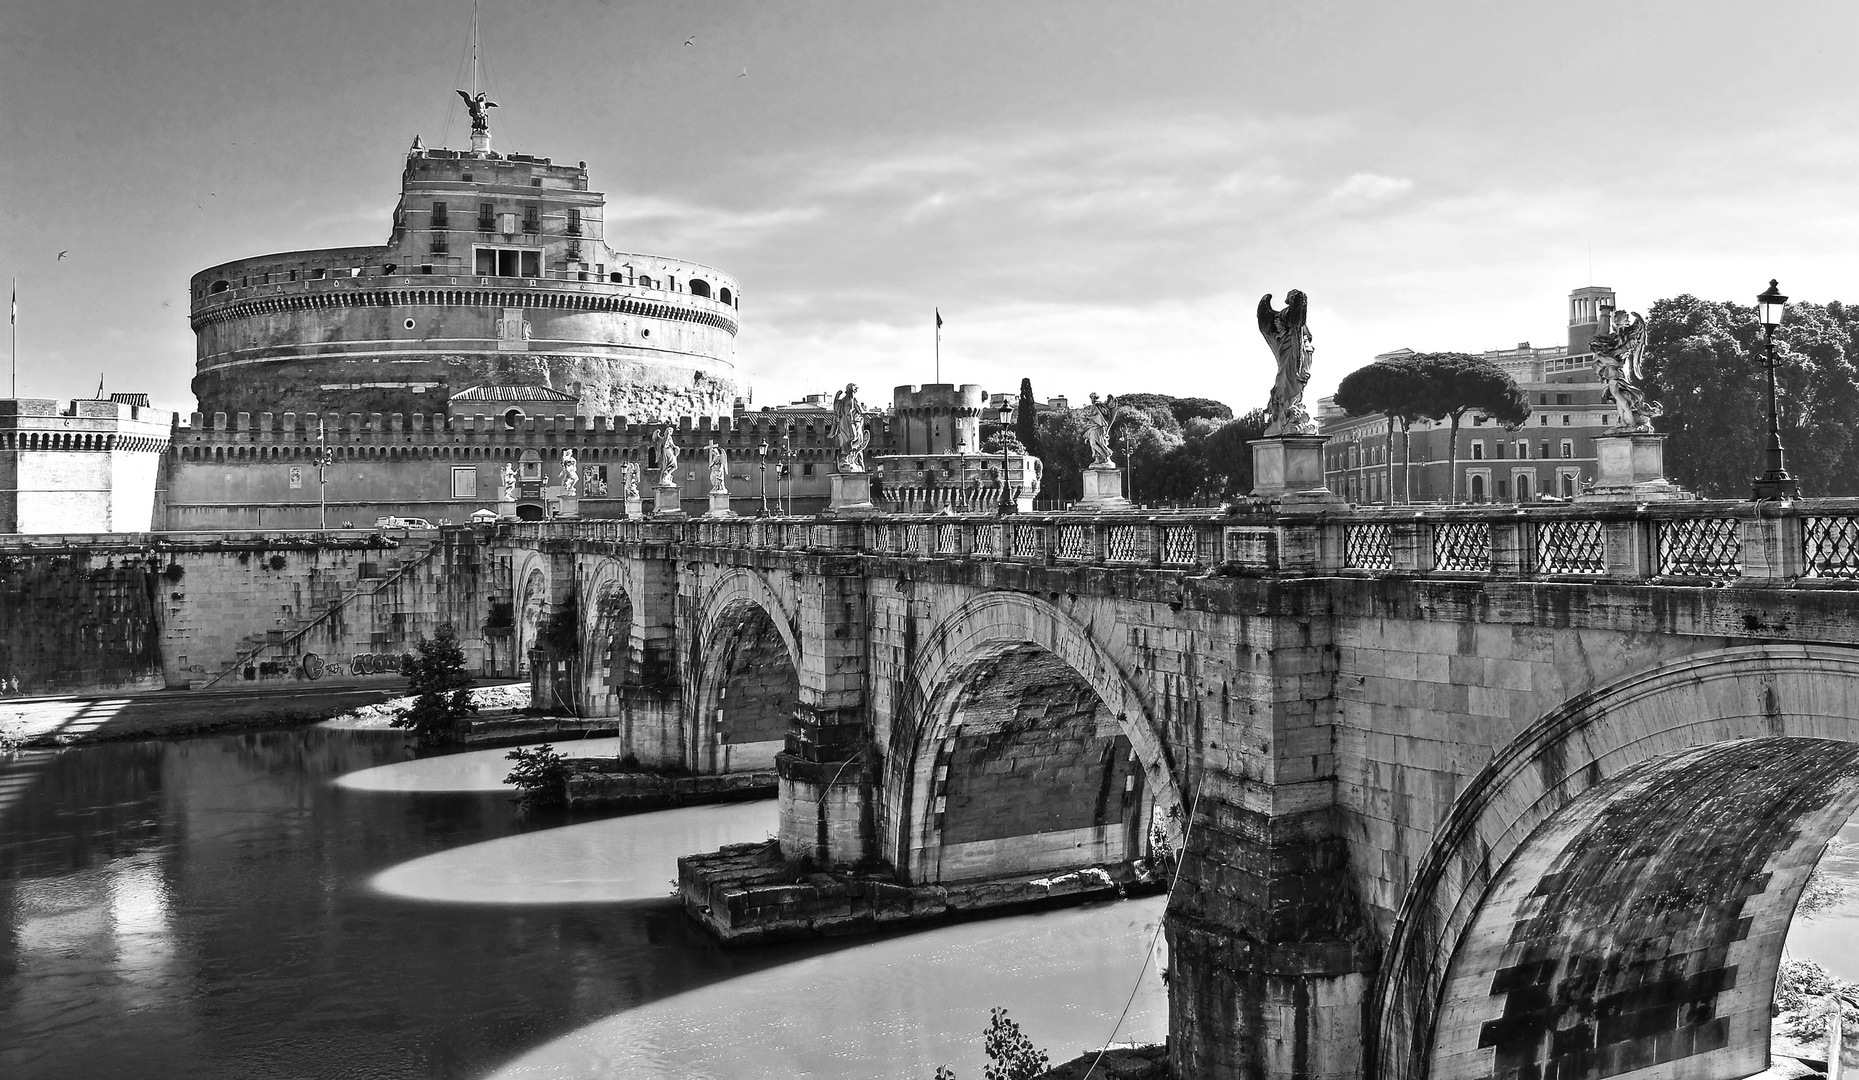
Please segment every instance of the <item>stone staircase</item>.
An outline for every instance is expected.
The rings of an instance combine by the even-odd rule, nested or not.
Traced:
[[[306,612],[287,625],[272,627],[243,637],[236,645],[234,658],[222,661],[218,671],[189,681],[190,690],[232,686],[242,681],[244,669],[273,663],[296,667],[302,653],[299,642],[307,633],[352,607],[363,598],[371,598],[394,585],[403,576],[429,560],[439,548],[430,540],[408,537],[398,548],[382,551],[378,561],[361,564],[360,572],[352,583],[344,583],[327,576],[313,583]]]

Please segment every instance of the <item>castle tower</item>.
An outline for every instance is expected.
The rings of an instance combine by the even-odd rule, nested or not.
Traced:
[[[604,232],[604,195],[590,189],[586,163],[558,164],[548,158],[492,152],[487,111],[496,104],[460,90],[472,115],[471,151],[433,149],[416,142],[406,155],[391,233],[386,244],[290,252],[239,259],[202,270],[192,278],[190,322],[197,336],[197,371],[192,385],[202,412],[434,413],[444,409],[451,392],[478,384],[535,384],[566,390],[579,383],[583,412],[645,419],[729,414],[736,395],[734,343],[738,329],[739,287],[728,274],[702,263],[614,249]]]

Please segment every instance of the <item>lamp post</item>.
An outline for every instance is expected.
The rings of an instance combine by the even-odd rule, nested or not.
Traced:
[[[770,447],[765,437],[757,448],[758,462],[758,469],[760,476],[760,484],[761,504],[759,516],[766,517],[770,515],[770,511],[768,503],[766,478],[767,474],[767,459]]]
[[[1010,449],[1007,437],[1016,412],[1012,409],[1003,407],[1000,412],[999,419],[1001,426],[999,438],[1002,448],[1001,495],[999,514],[1004,517],[1014,512],[1015,507],[1012,499],[1009,478]]]
[[[1133,481],[1134,477],[1133,460],[1131,453],[1131,436],[1130,431],[1127,426],[1120,436],[1127,476],[1125,487],[1129,501],[1133,503],[1134,499]]]
[[[1799,481],[1786,471],[1777,413],[1773,334],[1782,319],[1788,297],[1780,293],[1776,279],[1771,279],[1768,289],[1757,297],[1758,312],[1765,329],[1765,349],[1768,403],[1768,443],[1765,455],[1766,472],[1752,483],[1752,500],[1791,499],[1799,496]]]
[[[319,441],[318,454],[315,463],[318,471],[319,501],[321,516],[321,531],[328,532],[327,515],[326,487],[328,482],[328,473],[333,464],[333,458],[326,444],[326,437],[323,418],[319,418]]]
[[[791,462],[793,458],[792,438],[795,431],[795,425],[791,421],[783,433],[781,448],[781,459],[778,475],[778,483],[786,493],[787,503],[784,512],[786,516],[792,516],[792,483]],[[778,501],[780,497],[780,491],[778,491]]]

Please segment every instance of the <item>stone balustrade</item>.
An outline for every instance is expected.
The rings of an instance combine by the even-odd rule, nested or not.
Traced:
[[[680,521],[645,519],[506,524],[515,540],[554,538],[622,543],[672,543],[752,549],[801,550],[898,558],[965,558],[1053,565],[1128,567],[1203,572],[1218,567],[1272,573],[1706,582],[1839,582],[1859,580],[1859,499],[1824,499],[1785,504],[1701,501],[1640,505],[1449,508],[1380,508],[1277,515],[1250,506],[1237,513],[1194,511],[1131,515],[1057,513],[998,516],[891,515],[855,520],[807,517]]]

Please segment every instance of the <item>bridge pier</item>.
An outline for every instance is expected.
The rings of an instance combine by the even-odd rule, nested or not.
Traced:
[[[830,557],[799,587],[799,699],[785,749],[778,757],[781,849],[788,859],[808,858],[820,868],[847,868],[870,860],[877,852],[873,797],[879,754],[872,743],[865,690],[866,672],[867,610],[864,578],[856,558]]]

